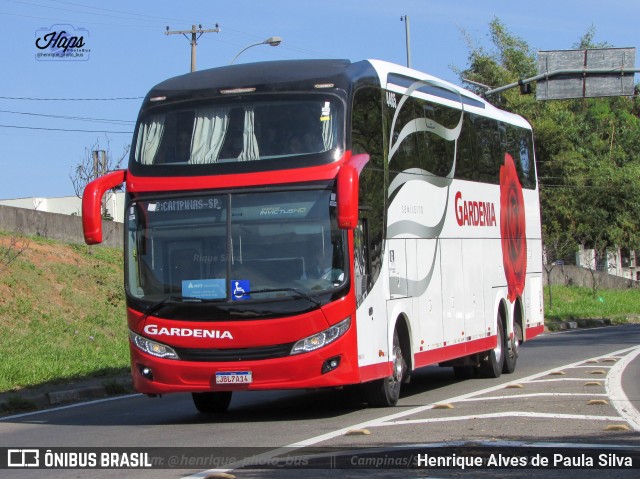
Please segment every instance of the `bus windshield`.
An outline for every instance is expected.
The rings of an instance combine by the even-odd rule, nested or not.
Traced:
[[[302,96],[292,95],[270,95],[257,98],[229,98],[227,102],[223,101],[205,103],[189,106],[165,106],[151,109],[144,113],[139,123],[132,157],[133,163],[143,165],[201,165],[271,159],[329,152],[337,147],[342,126],[340,120],[341,102],[335,97],[315,94]]]
[[[315,190],[161,198],[134,201],[128,206],[126,253],[127,289],[129,294],[140,300],[154,302],[177,298],[185,302],[209,301],[214,302],[266,301],[306,298],[316,305],[322,304],[316,298],[341,286],[346,280],[345,233],[336,226],[334,192],[324,190]]]

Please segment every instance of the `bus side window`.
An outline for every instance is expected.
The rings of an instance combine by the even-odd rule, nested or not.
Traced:
[[[356,296],[358,306],[363,301],[367,294],[369,288],[370,270],[370,262],[368,238],[367,223],[367,218],[360,218],[357,226],[354,232],[354,269]]]
[[[379,88],[365,87],[358,90],[354,96],[351,135],[353,153],[367,153],[371,158],[360,174],[359,185],[359,214],[363,223],[358,226],[364,241],[363,246],[366,259],[366,272],[363,281],[360,286],[362,292],[358,297],[358,301],[362,300],[371,289],[379,277],[382,266],[382,253],[384,249],[384,241],[386,229],[386,206],[387,178],[386,143],[385,138],[389,137],[388,129],[385,130],[383,100],[387,93]]]

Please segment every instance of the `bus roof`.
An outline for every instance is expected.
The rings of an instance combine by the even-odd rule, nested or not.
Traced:
[[[165,99],[169,102],[213,98],[223,96],[225,92],[231,93],[249,90],[256,93],[322,90],[323,87],[341,90],[347,95],[362,85],[380,86],[404,92],[415,82],[421,82],[425,84],[417,89],[417,93],[423,93],[445,103],[455,104],[473,108],[477,113],[530,129],[528,122],[520,116],[498,109],[479,96],[461,87],[416,70],[380,60],[367,60],[356,62],[344,59],[321,59],[319,60],[292,60],[261,62],[224,66],[190,73],[165,80],[152,88],[143,102],[142,109],[154,104],[154,99]]]
[[[390,89],[397,88],[403,92],[416,82],[423,82],[427,84],[417,89],[418,92],[436,97],[445,102],[449,102],[456,105],[463,103],[464,108],[472,107],[476,113],[529,129],[531,128],[528,122],[521,116],[499,109],[480,96],[459,86],[425,73],[403,66],[380,60],[368,60],[375,69],[381,84]]]
[[[348,92],[360,83],[379,84],[378,77],[371,64],[365,61],[353,63],[348,60],[332,59],[334,60],[292,60],[252,63],[226,66],[194,72],[168,79],[153,87],[145,99],[145,105],[153,98],[166,96],[167,100],[180,101],[178,100],[218,97],[222,91],[233,91],[254,87],[256,92],[267,92],[312,90],[319,85],[328,85]]]

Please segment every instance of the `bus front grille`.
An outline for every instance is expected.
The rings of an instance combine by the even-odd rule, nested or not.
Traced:
[[[173,348],[181,360],[187,361],[210,362],[228,362],[271,359],[285,357],[289,355],[294,343],[251,348],[223,349],[197,348]]]

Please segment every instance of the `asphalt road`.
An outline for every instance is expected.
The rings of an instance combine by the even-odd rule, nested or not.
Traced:
[[[456,380],[450,368],[425,368],[406,386],[396,408],[380,409],[365,408],[354,390],[305,392],[287,391],[235,394],[228,413],[209,417],[196,413],[189,395],[171,395],[156,399],[132,395],[0,419],[0,447],[21,449],[90,448],[169,448],[159,460],[168,461],[168,453],[177,458],[171,469],[113,471],[109,469],[76,470],[8,469],[0,472],[1,477],[20,478],[114,477],[165,478],[223,476],[252,477],[464,477],[584,477],[585,470],[515,468],[498,470],[449,468],[435,469],[427,466],[425,454],[437,454],[436,445],[447,459],[504,452],[509,460],[530,461],[532,453],[568,450],[567,457],[576,457],[576,451],[610,454],[617,460],[640,461],[640,358],[640,324],[543,335],[523,346],[516,372],[496,380],[482,379]],[[358,466],[366,469],[313,470],[313,474],[297,469],[271,470],[239,468],[245,463],[220,462],[221,455],[259,455],[270,465],[278,453],[291,452],[286,445],[304,453],[307,467]],[[415,464],[420,454],[424,468],[369,468],[371,459],[353,459],[354,455],[368,452],[368,458],[384,458],[393,466],[396,455]],[[640,470],[621,465],[617,468],[601,467],[597,477],[638,477]],[[321,448],[332,448],[329,455],[319,455]]]

